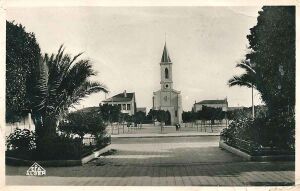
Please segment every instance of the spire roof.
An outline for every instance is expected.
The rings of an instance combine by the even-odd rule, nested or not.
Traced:
[[[164,48],[161,60],[161,62],[171,62],[168,51],[167,50],[166,41],[164,47]]]

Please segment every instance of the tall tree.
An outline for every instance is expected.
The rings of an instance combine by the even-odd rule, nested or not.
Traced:
[[[119,106],[115,105],[113,106],[108,104],[104,104],[100,106],[100,111],[102,115],[104,121],[107,122],[111,123],[114,122],[119,122],[120,120],[123,116],[121,116],[121,110]]]
[[[295,97],[295,6],[264,6],[259,13],[256,26],[250,29],[250,33],[247,37],[249,41],[249,52],[244,59],[255,73],[255,79],[250,75],[249,71],[245,66],[246,73],[238,78],[233,77],[233,81],[228,81],[233,85],[244,85],[248,86],[248,81],[254,84],[256,89],[260,92],[262,100],[264,101],[268,108],[269,114],[273,116],[283,112],[294,113]]]
[[[98,108],[94,108],[96,109],[82,110],[76,111],[68,114],[66,118],[66,120],[62,121],[59,125],[59,130],[60,130],[68,134],[74,133],[73,134],[79,135],[83,140],[84,135],[89,133],[95,136],[100,135],[104,135],[105,133],[105,129],[106,125],[103,122],[101,114]]]
[[[15,24],[11,22],[6,21],[6,122],[15,122],[26,113],[27,113],[30,108],[30,101],[28,95],[28,90],[31,85],[29,81],[29,76],[31,75],[32,69],[39,61],[40,55],[40,48],[33,33],[26,32],[25,27],[20,24]]]
[[[43,141],[54,136],[56,133],[56,129],[62,117],[70,107],[79,102],[84,97],[94,93],[103,91],[107,92],[105,86],[97,82],[93,82],[89,80],[89,77],[96,75],[89,60],[77,60],[81,53],[73,57],[64,53],[63,45],[59,49],[57,54],[53,54],[50,56],[46,55],[37,63],[31,76],[32,82],[31,96],[32,102],[32,110],[37,136],[37,145],[38,149],[46,149],[47,145],[43,145]]]
[[[140,128],[142,125],[142,124],[146,118],[145,113],[146,112],[139,111],[134,114],[134,119],[136,124],[140,124]]]

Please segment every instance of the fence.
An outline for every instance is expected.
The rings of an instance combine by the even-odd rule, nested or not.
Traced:
[[[84,137],[83,140],[83,144],[86,145],[96,145],[96,141],[94,137]]]
[[[189,128],[196,131],[207,132],[211,131],[212,132],[221,132],[222,130],[223,129],[228,127],[228,122],[226,121],[214,121],[214,123],[211,123],[211,121],[205,121],[201,120],[193,122],[185,123],[184,122],[181,126],[181,129],[184,130],[184,128]]]

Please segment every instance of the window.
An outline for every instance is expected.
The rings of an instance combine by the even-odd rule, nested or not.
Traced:
[[[122,106],[122,110],[126,110],[126,104],[123,104]]]
[[[168,68],[165,68],[165,79],[168,79],[169,77],[169,75]]]
[[[121,110],[121,104],[118,104],[119,109]]]
[[[178,113],[177,115],[178,111],[176,109],[175,112],[175,117],[177,117]]]
[[[164,99],[166,102],[168,100],[167,96],[165,96]]]
[[[131,110],[131,107],[130,106],[132,105],[128,104],[127,105],[127,110]]]

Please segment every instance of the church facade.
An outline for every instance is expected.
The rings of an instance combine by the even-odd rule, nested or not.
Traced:
[[[160,90],[157,91],[153,93],[153,110],[161,110],[168,111],[170,114],[169,118],[170,117],[169,121],[171,125],[174,125],[182,122],[182,105],[181,92],[173,89],[173,84],[172,63],[168,53],[166,43],[165,43],[163,52],[160,64],[160,73],[161,79],[160,83],[161,87]]]

